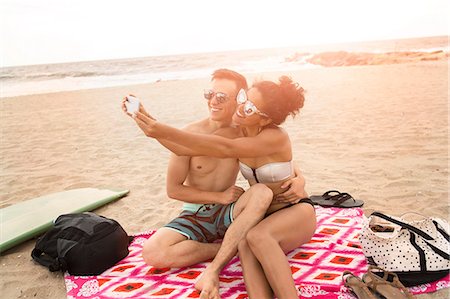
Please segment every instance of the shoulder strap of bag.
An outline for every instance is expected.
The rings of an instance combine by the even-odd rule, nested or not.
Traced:
[[[35,248],[32,251],[31,255],[33,259],[34,260],[40,264],[46,267],[52,272],[58,271],[59,270],[63,270],[64,272],[64,263],[61,263],[61,260],[58,258],[52,258],[51,256],[43,254],[43,251],[39,249]]]
[[[428,240],[434,240],[434,238],[433,238],[425,232],[411,225],[398,220],[379,212],[374,212],[370,215],[376,216],[391,222],[409,230],[415,233],[419,236],[425,239],[426,244],[437,254],[444,258],[448,260],[450,260],[450,255],[436,247],[427,241]],[[433,220],[433,224],[436,225],[436,222],[435,224]]]
[[[433,245],[425,240],[424,240],[429,247],[437,254],[441,256],[441,257],[445,259],[450,260],[450,254],[443,251]]]
[[[433,222],[436,227],[436,228],[441,235],[449,242],[450,242],[450,237],[448,233],[442,228],[440,227],[441,225],[435,220],[433,220]]]

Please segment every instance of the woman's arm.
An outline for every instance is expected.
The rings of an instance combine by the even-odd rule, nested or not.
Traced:
[[[153,117],[137,112],[135,120],[139,126],[147,136],[158,139],[163,139],[168,141],[188,148],[194,151],[196,155],[212,156],[222,158],[250,158],[264,156],[276,153],[282,151],[286,146],[290,146],[287,134],[283,131],[277,128],[268,128],[261,133],[254,137],[243,137],[232,139],[214,135],[210,135],[186,132],[169,126],[156,121]]]
[[[187,147],[179,145],[175,143],[165,139],[156,139],[158,142],[166,148],[173,153],[178,156],[202,156],[195,151]]]
[[[170,140],[162,139],[157,139],[158,142],[169,150],[173,153],[178,156],[195,156],[196,154],[194,151],[188,148],[169,141]],[[127,96],[122,99],[122,110],[129,116],[134,118],[133,114],[132,114],[128,112],[125,104],[127,100]],[[147,112],[141,103],[139,103],[139,112],[143,113],[146,116],[152,119],[151,115]]]

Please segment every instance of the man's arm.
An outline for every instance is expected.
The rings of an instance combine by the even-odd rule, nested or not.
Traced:
[[[187,177],[189,171],[190,157],[186,156],[177,156],[172,154],[169,161],[166,186],[167,193],[170,198],[176,199],[185,202],[201,204],[209,204],[213,203],[228,204],[236,201],[243,192],[242,188],[235,186],[230,187],[226,190],[222,192],[212,192],[204,191],[194,187],[186,185],[184,183]]]

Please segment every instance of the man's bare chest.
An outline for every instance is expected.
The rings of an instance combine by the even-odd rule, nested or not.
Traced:
[[[190,172],[195,175],[202,176],[210,175],[216,173],[231,173],[235,172],[238,166],[237,159],[233,158],[225,158],[203,157],[192,157],[190,161]]]

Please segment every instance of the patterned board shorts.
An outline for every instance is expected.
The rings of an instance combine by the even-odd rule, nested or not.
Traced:
[[[204,204],[195,212],[185,210],[176,218],[163,227],[174,230],[192,240],[205,243],[211,243],[224,237],[226,231],[233,221],[233,211],[234,203],[228,205],[212,204]]]
[[[211,243],[224,237],[226,231],[233,221],[233,213],[234,203],[228,205],[212,204],[204,204],[195,212],[185,210],[176,218],[164,226],[166,228],[171,229],[187,237],[188,239],[205,243]],[[314,207],[313,202],[308,198],[303,198],[297,203],[288,205],[282,209],[287,208],[299,203],[306,203],[310,204]]]

